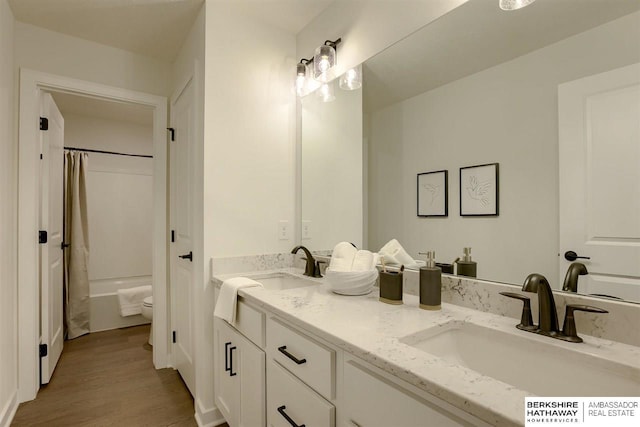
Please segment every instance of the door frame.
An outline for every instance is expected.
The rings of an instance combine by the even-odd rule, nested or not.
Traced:
[[[20,74],[18,146],[18,322],[20,332],[18,336],[18,402],[34,400],[39,389],[38,351],[40,316],[38,244],[39,184],[39,136],[40,94],[41,90],[67,93],[125,103],[141,105],[153,108],[153,228],[152,261],[154,339],[153,362],[156,369],[167,367],[169,363],[169,341],[167,307],[167,248],[168,244],[167,201],[167,98],[160,96],[22,68]]]

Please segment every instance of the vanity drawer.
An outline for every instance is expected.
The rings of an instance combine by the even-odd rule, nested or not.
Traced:
[[[335,351],[325,346],[295,330],[285,325],[277,319],[269,318],[267,322],[267,351],[269,356],[327,399],[333,399],[335,395]]]
[[[236,322],[234,327],[255,344],[261,348],[265,348],[265,325],[265,314],[249,305],[239,298],[237,303]]]
[[[309,427],[333,427],[335,423],[335,407],[313,391],[275,361],[270,360],[267,367],[267,423],[269,427],[290,427],[294,425]]]

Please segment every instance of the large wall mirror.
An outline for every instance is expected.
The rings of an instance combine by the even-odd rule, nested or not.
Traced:
[[[471,0],[363,63],[363,93],[336,92],[336,101],[322,104],[313,93],[302,99],[302,243],[313,250],[330,250],[336,242],[348,240],[375,252],[391,239],[397,239],[410,255],[419,260],[418,253],[435,249],[438,261],[449,263],[462,255],[463,247],[472,247],[478,278],[519,285],[530,272],[545,274],[556,290],[561,288],[569,264],[563,253],[572,250],[582,257],[589,274],[579,277],[577,291],[640,302],[640,0],[538,0],[520,11],[501,12],[497,0]],[[462,167],[499,163],[499,214],[495,216],[460,216],[460,192],[472,190],[459,173]],[[448,170],[448,216],[417,216],[418,173]]]

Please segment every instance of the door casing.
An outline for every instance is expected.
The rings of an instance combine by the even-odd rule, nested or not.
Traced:
[[[39,333],[39,313],[40,301],[38,288],[40,269],[38,264],[39,174],[39,98],[41,90],[67,93],[145,106],[153,108],[153,153],[154,159],[153,174],[153,267],[152,271],[154,307],[154,338],[153,363],[157,369],[170,366],[167,288],[167,246],[169,241],[167,215],[167,98],[155,95],[22,68],[20,72],[20,83],[18,163],[18,323],[20,330],[18,337],[18,357],[20,361],[18,373],[18,401],[22,402],[34,399],[39,388],[38,355]]]

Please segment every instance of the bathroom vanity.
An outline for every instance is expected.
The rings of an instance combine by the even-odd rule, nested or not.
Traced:
[[[246,275],[264,283],[265,288],[251,288],[240,291],[237,323],[232,327],[221,319],[213,320],[216,338],[215,387],[216,403],[230,425],[317,426],[425,425],[444,426],[509,426],[524,425],[524,396],[539,395],[603,395],[620,393],[633,396],[640,393],[639,347],[586,336],[583,344],[559,342],[517,330],[515,319],[447,303],[437,312],[419,310],[417,296],[404,294],[404,305],[395,306],[379,303],[377,289],[367,296],[347,297],[331,293],[321,279],[310,279],[289,268],[276,272],[257,272]],[[560,385],[549,376],[562,375],[564,369],[570,369],[569,358],[579,366],[566,372],[573,380]],[[450,344],[457,339],[471,345],[474,351]],[[536,354],[546,355],[538,364],[526,362]],[[217,286],[232,274],[213,277]],[[581,369],[589,369],[590,376],[575,377]],[[545,362],[550,366],[557,362],[556,369],[542,369]],[[611,384],[609,389],[601,388],[604,383]]]

